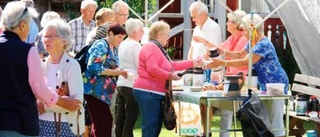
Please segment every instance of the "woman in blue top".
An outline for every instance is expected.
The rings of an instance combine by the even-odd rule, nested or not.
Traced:
[[[88,63],[86,71],[83,73],[84,89],[85,99],[87,102],[87,106],[91,117],[92,125],[91,132],[91,136],[96,137],[102,137],[111,136],[112,122],[113,121],[111,113],[109,107],[111,104],[111,100],[110,96],[115,92],[116,84],[115,77],[121,75],[126,78],[127,76],[127,72],[118,68],[118,47],[123,40],[126,34],[125,28],[119,24],[112,24],[109,29],[107,37],[99,40],[96,40],[91,47],[88,52],[88,56],[87,61]]]
[[[253,44],[252,51],[252,58],[253,68],[257,71],[258,77],[258,81],[261,91],[266,91],[266,83],[284,83],[285,87],[284,91],[287,92],[288,88],[288,78],[286,73],[283,68],[282,68],[278,58],[274,47],[270,40],[264,35],[264,27],[265,26],[261,25],[256,28],[257,33],[255,38],[253,38],[252,42],[257,44]],[[249,48],[249,44],[248,42],[244,49],[240,51],[227,51],[223,49],[219,48],[220,53],[232,59],[231,60],[212,59],[215,60],[206,67],[210,68],[214,68],[220,66],[237,67],[239,68],[248,66],[249,56],[248,57]],[[266,107],[267,107],[273,129],[280,129],[278,128],[284,129],[283,120],[283,110],[284,100],[277,100],[275,101],[271,101],[267,102]],[[245,23],[255,25],[259,23],[263,19],[259,15],[255,14],[252,15],[253,17],[251,21],[251,15],[249,14],[242,18]],[[274,136],[284,136],[285,132],[283,130],[279,131],[274,131]],[[246,37],[249,39],[249,30],[244,29]]]

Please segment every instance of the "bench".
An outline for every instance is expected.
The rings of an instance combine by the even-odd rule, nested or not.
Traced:
[[[320,97],[320,78],[306,75],[300,74],[296,74],[294,80],[294,82],[292,86],[292,91],[299,93],[301,93],[307,95],[311,95],[315,96]],[[305,130],[303,126],[303,122],[305,121],[313,123],[315,127],[314,129],[317,131],[318,135],[318,137],[320,137],[320,119],[317,119],[311,118],[307,116],[297,116],[294,111],[290,111],[289,114],[290,118],[289,129],[289,135],[292,136],[301,137],[305,134]]]

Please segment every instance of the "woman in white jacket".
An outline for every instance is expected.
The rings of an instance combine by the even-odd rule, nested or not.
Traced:
[[[72,43],[72,35],[70,26],[65,22],[61,20],[53,20],[46,23],[43,29],[42,38],[45,49],[49,54],[47,58],[43,60],[42,64],[44,76],[47,78],[48,87],[55,88],[59,91],[63,88],[68,88],[68,93],[63,92],[57,93],[61,96],[69,96],[83,101],[83,82],[81,74],[80,67],[77,61],[70,57],[66,52]],[[61,107],[57,106],[49,108],[42,104],[38,102],[40,132],[38,136],[55,136],[72,137],[80,135],[84,132],[84,115],[83,108],[77,111],[71,112]]]

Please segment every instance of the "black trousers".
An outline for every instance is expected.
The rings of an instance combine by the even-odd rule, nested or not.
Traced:
[[[92,124],[91,129],[90,136],[93,137],[111,137],[111,135],[113,119],[111,114],[109,105],[101,101],[95,97],[90,95],[84,95],[85,99],[86,99],[87,103],[88,110],[91,117]]]
[[[117,89],[118,93],[116,99],[116,119],[115,121],[116,127],[115,129],[116,137],[133,137],[133,129],[136,121],[139,114],[139,108],[137,103],[133,95],[133,88],[119,86]]]

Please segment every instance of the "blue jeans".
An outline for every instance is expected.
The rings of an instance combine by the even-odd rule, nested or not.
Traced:
[[[16,131],[4,130],[0,130],[0,137],[37,137],[35,136],[30,136],[24,135]]]
[[[133,94],[138,104],[140,113],[142,120],[142,137],[158,137],[160,133],[162,125],[163,111],[162,105],[164,100],[164,96],[145,91],[134,89]]]

